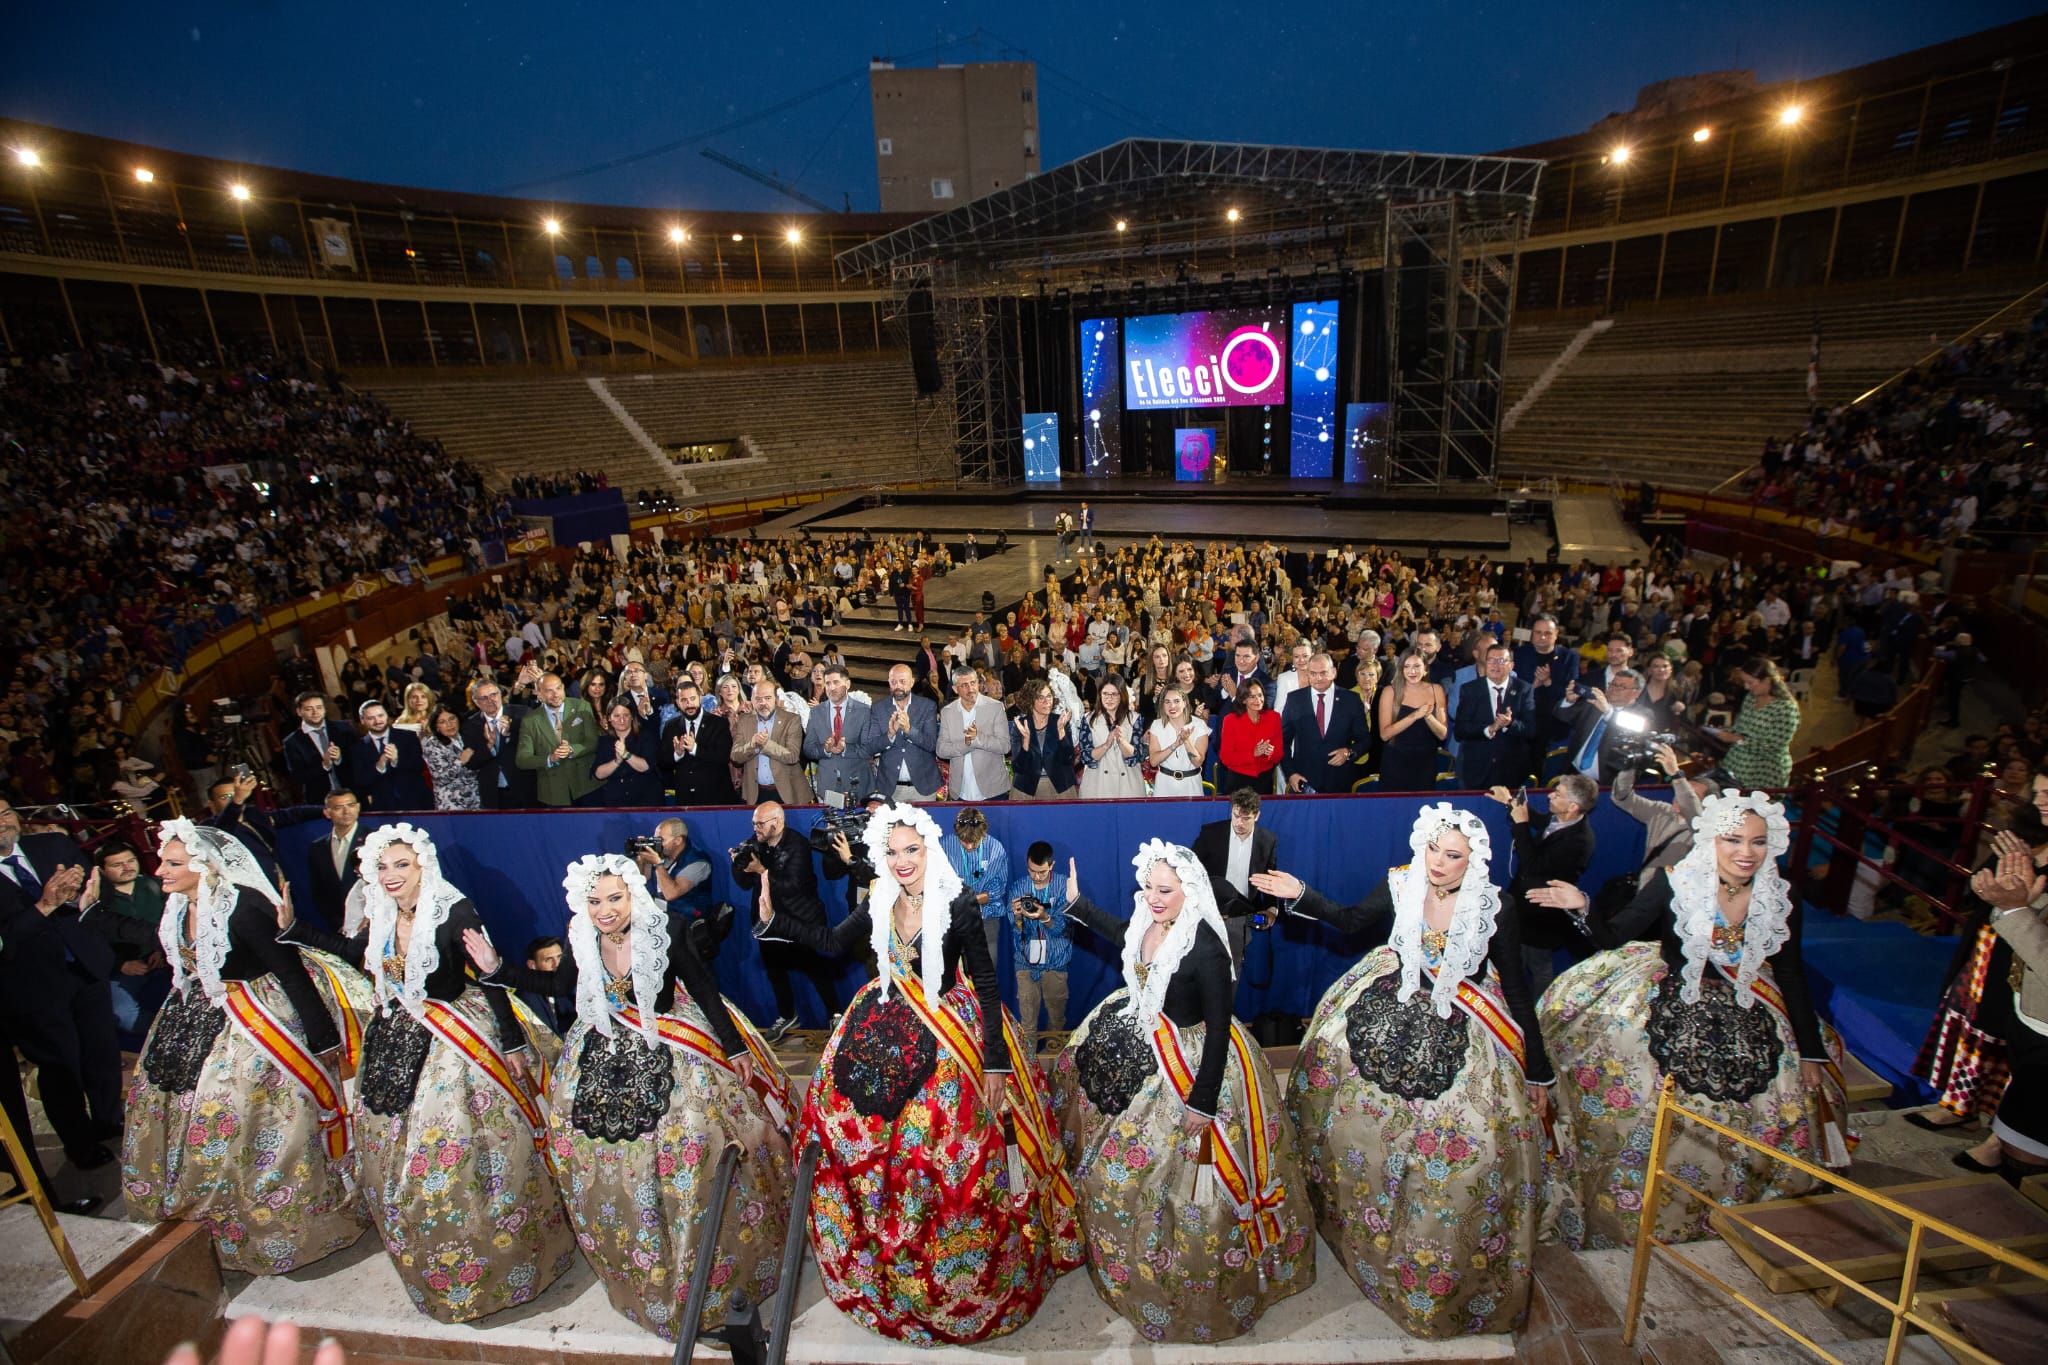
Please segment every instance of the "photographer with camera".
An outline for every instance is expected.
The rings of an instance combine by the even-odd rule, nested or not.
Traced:
[[[1574,929],[1571,915],[1535,905],[1526,899],[1527,891],[1557,882],[1576,883],[1591,863],[1596,845],[1588,817],[1598,801],[1598,785],[1584,773],[1567,773],[1554,779],[1549,788],[1549,817],[1541,826],[1533,822],[1526,787],[1516,794],[1503,786],[1492,787],[1488,796],[1508,808],[1512,824],[1515,873],[1505,888],[1519,910],[1522,958],[1529,977],[1532,998],[1540,996],[1555,976],[1555,952],[1568,947],[1581,955],[1591,947]]]
[[[1011,883],[1009,858],[1003,844],[988,832],[987,817],[979,810],[969,806],[959,811],[952,830],[941,837],[942,850],[961,879],[967,892],[974,895],[979,905],[992,963],[1000,965],[999,945],[1006,912],[1005,895]]]
[[[664,903],[673,929],[680,927],[690,935],[693,947],[704,962],[712,963],[731,926],[730,906],[721,916],[712,899],[712,866],[708,854],[692,845],[685,821],[673,817],[661,820],[652,836],[631,836],[625,842],[625,851],[647,875],[655,897]]]
[[[1629,667],[1610,670],[1606,688],[1570,683],[1557,713],[1570,724],[1564,746],[1566,769],[1592,778],[1594,782],[1611,781],[1621,771],[1649,766],[1656,742],[1672,742],[1673,736],[1655,731],[1655,714],[1640,704],[1644,681],[1641,674]]]
[[[1011,882],[1008,888],[1008,914],[1006,918],[1010,936],[1025,1057],[1035,1056],[1038,1044],[1038,1022],[1042,1004],[1051,1032],[1065,1032],[1070,960],[1073,950],[1065,916],[1069,898],[1066,875],[1054,872],[1054,852],[1050,842],[1032,842],[1027,851],[1027,875]]]
[[[822,929],[827,927],[827,916],[819,894],[810,841],[789,833],[782,804],[766,800],[754,808],[752,837],[730,850],[732,878],[736,886],[751,893],[750,911],[758,910],[763,879],[767,878],[775,914],[791,916]],[[797,1025],[797,1008],[790,978],[792,971],[803,974],[816,990],[828,1015],[836,1015],[842,1008],[830,963],[809,950],[788,942],[762,941],[760,950],[779,1016],[764,1032],[770,1042],[778,1041]]]
[[[1647,885],[1654,871],[1674,865],[1690,853],[1694,842],[1693,823],[1712,784],[1686,776],[1678,755],[1670,742],[1657,742],[1653,748],[1654,766],[1644,771],[1647,775],[1667,777],[1673,782],[1670,802],[1657,801],[1637,793],[1638,768],[1633,765],[1614,774],[1610,795],[1615,805],[1646,828],[1646,851],[1641,867],[1631,880],[1637,888]],[[1609,893],[1604,889],[1592,899],[1596,919]],[[1615,908],[1631,897],[1619,896]]]

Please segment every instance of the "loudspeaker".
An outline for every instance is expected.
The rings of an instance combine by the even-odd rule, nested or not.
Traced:
[[[933,311],[933,297],[929,287],[919,286],[910,292],[907,303],[906,321],[912,367],[917,390],[920,395],[936,394],[944,389],[944,380],[938,356]]]

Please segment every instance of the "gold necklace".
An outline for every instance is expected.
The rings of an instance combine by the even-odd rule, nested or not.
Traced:
[[[606,941],[615,945],[622,945],[627,942],[630,934],[630,929],[617,931],[604,931],[603,936]]]

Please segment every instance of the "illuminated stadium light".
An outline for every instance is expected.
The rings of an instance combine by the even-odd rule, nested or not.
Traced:
[[[1695,130],[1691,139],[1696,143],[1705,143],[1711,138],[1712,130],[1708,127],[1702,127]]]
[[[229,191],[232,198],[240,202],[246,202],[250,200],[251,194],[249,187],[245,184],[237,182],[231,186]]]
[[[543,227],[546,233],[551,236],[560,234],[562,227],[560,220],[553,218],[544,219]]]
[[[744,241],[743,233],[735,232],[731,234],[731,240],[736,243]]]
[[[1627,163],[1633,150],[1627,145],[1618,145],[1612,149],[1609,155],[1609,160],[1614,164],[1618,165]]]
[[[1788,127],[1795,126],[1803,119],[1804,109],[1803,105],[1793,104],[1785,106],[1779,113],[1778,121],[1781,126]]]
[[[800,244],[804,238],[801,228],[791,227],[785,230],[785,240],[792,245]]]
[[[1115,221],[1115,230],[1120,233],[1128,231],[1128,222],[1124,219],[1120,218]]]
[[[1226,212],[1226,217],[1229,222],[1234,223],[1238,222],[1242,216],[1239,209],[1233,207]]]
[[[31,147],[18,147],[13,150],[16,161],[23,166],[32,168],[41,165],[41,159],[39,153]]]
[[[134,173],[135,179],[141,183],[152,183],[155,177],[153,171],[145,167],[137,167]]]
[[[669,228],[668,237],[672,244],[681,245],[687,240],[687,232],[682,228],[678,226]]]

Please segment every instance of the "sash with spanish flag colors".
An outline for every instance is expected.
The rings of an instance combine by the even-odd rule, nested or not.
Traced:
[[[1456,1006],[1479,1023],[1496,1040],[1526,1078],[1526,1041],[1524,1031],[1507,1010],[1503,1003],[1477,985],[1469,978],[1463,978],[1458,983],[1455,999]],[[1425,969],[1423,975],[1433,982],[1436,973]]]
[[[1016,1150],[1034,1187],[1045,1188],[1050,1181],[1049,1193],[1059,1206],[1073,1207],[1077,1197],[1051,1133],[1048,1118],[1050,1106],[1035,1066],[1029,1064],[1007,1010],[1001,1015],[1004,1034],[1010,1053],[1022,1063],[1012,1075],[1007,1097]],[[981,1038],[944,1005],[935,1008],[927,998],[918,977],[893,972],[893,984],[934,1037],[953,1052],[962,1072],[979,1097],[983,1092],[984,1052]],[[957,980],[971,989],[972,981],[963,971]]]
[[[503,1055],[460,1013],[442,1002],[431,998],[424,1001],[420,1019],[427,1028],[447,1043],[510,1099],[528,1123],[533,1144],[553,1171],[552,1150],[547,1140],[545,1119],[536,1100],[524,1090],[512,1074]]]
[[[341,1038],[341,1051],[346,1073],[353,1073],[360,1065],[364,1028],[359,1016],[345,988],[338,959],[312,949],[301,949],[301,958],[310,971],[317,972],[327,980],[334,1000]]]
[[[293,1036],[242,981],[225,981],[224,1011],[229,1019],[248,1040],[281,1068],[318,1108],[318,1121],[330,1160],[339,1160],[348,1154],[351,1144],[346,1112],[339,1086],[302,1042]]]
[[[741,1013],[728,1010],[755,1065],[754,1087],[777,1128],[786,1133],[789,1127],[790,1098],[788,1077],[770,1048]],[[715,1036],[681,1018],[670,1015],[656,1016],[655,1033],[663,1043],[730,1072],[735,1070],[729,1056]],[[640,1030],[641,1014],[633,1005],[612,1008],[613,1017],[631,1029]]]
[[[1217,1174],[1246,1234],[1248,1250],[1255,1256],[1279,1242],[1281,1229],[1277,1214],[1285,1196],[1273,1169],[1263,1097],[1255,1078],[1253,1047],[1240,1026],[1233,1019],[1229,1040],[1239,1062],[1239,1110],[1250,1144],[1249,1169],[1228,1140],[1220,1112],[1211,1122],[1211,1143]],[[1165,1076],[1184,1105],[1192,1092],[1196,1075],[1183,1054],[1179,1030],[1164,1013],[1160,1013],[1151,1036],[1155,1056]]]
[[[1785,1027],[1787,1034],[1796,1040],[1796,1034],[1782,993],[1771,980],[1759,974],[1750,987],[1755,998],[1771,1009]],[[1846,1080],[1837,1062],[1831,1058],[1822,1063],[1825,1072],[1846,1095]],[[1737,972],[1716,961],[1714,965],[1731,987],[1739,992]],[[1852,1136],[1848,1140],[1852,1148],[1858,1140]]]

